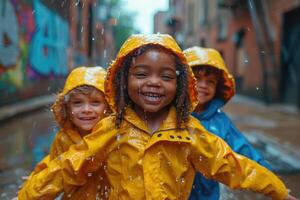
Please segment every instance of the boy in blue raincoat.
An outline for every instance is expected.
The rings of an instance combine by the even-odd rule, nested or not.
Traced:
[[[197,80],[198,99],[199,103],[194,111],[192,115],[197,118],[206,129],[225,140],[234,151],[251,159],[263,166],[269,169],[271,168],[235,126],[226,114],[220,110],[230,99],[234,95],[235,89],[235,85],[233,77],[228,71],[222,58],[218,51],[209,48],[194,47],[184,50],[187,60],[192,69]],[[220,196],[219,184],[212,180],[207,179],[198,172],[195,177],[193,188],[190,196],[190,200],[202,199],[217,200]]]

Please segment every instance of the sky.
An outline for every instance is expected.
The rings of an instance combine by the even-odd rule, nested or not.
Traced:
[[[132,12],[136,13],[136,17],[134,18],[135,22],[135,26],[140,32],[145,34],[152,33],[153,33],[153,20],[154,14],[158,11],[166,11],[168,8],[168,4],[169,0],[123,0],[125,8]]]

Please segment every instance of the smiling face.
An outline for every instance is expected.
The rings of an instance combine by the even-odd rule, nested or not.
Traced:
[[[196,67],[193,70],[193,72],[197,81],[196,83],[196,87],[198,92],[198,105],[195,111],[202,111],[207,103],[209,102],[215,97],[218,80],[217,75],[212,73],[207,73],[207,72]]]
[[[87,134],[90,133],[93,128],[97,123],[100,120],[105,116],[106,116],[108,109],[109,109],[104,97],[103,93],[95,89],[88,95],[80,93],[76,93],[71,95],[68,103],[68,108],[71,122],[75,125],[79,132],[82,136]]]
[[[151,113],[153,114],[163,110],[172,102],[175,97],[176,91],[176,83],[177,79],[176,70],[176,65],[173,56],[169,53],[162,50],[156,49],[150,49],[141,55],[135,58],[132,62],[129,70],[128,87],[128,94],[130,98],[134,103],[134,107],[135,111],[139,114],[144,113]]]

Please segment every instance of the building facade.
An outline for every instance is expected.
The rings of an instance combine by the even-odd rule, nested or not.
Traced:
[[[277,102],[286,103],[300,108],[300,62],[299,58],[300,50],[299,45],[300,31],[300,2],[297,0],[267,0],[263,1],[255,0],[170,0],[168,18],[163,21],[176,21],[176,23],[165,23],[165,26],[172,28],[167,32],[173,35],[183,48],[190,47],[196,45],[215,48],[219,50],[223,56],[229,69],[236,79],[238,92],[263,100],[267,103]]]

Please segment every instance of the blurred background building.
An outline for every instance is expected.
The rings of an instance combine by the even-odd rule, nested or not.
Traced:
[[[224,57],[228,67],[235,77],[237,85],[237,92],[243,94],[263,100],[266,103],[283,103],[300,108],[300,0],[191,0],[169,0],[169,11],[157,12],[155,16],[154,28],[155,32],[166,32],[172,34],[180,44],[182,48],[198,45],[205,47],[212,47],[218,49]]]

